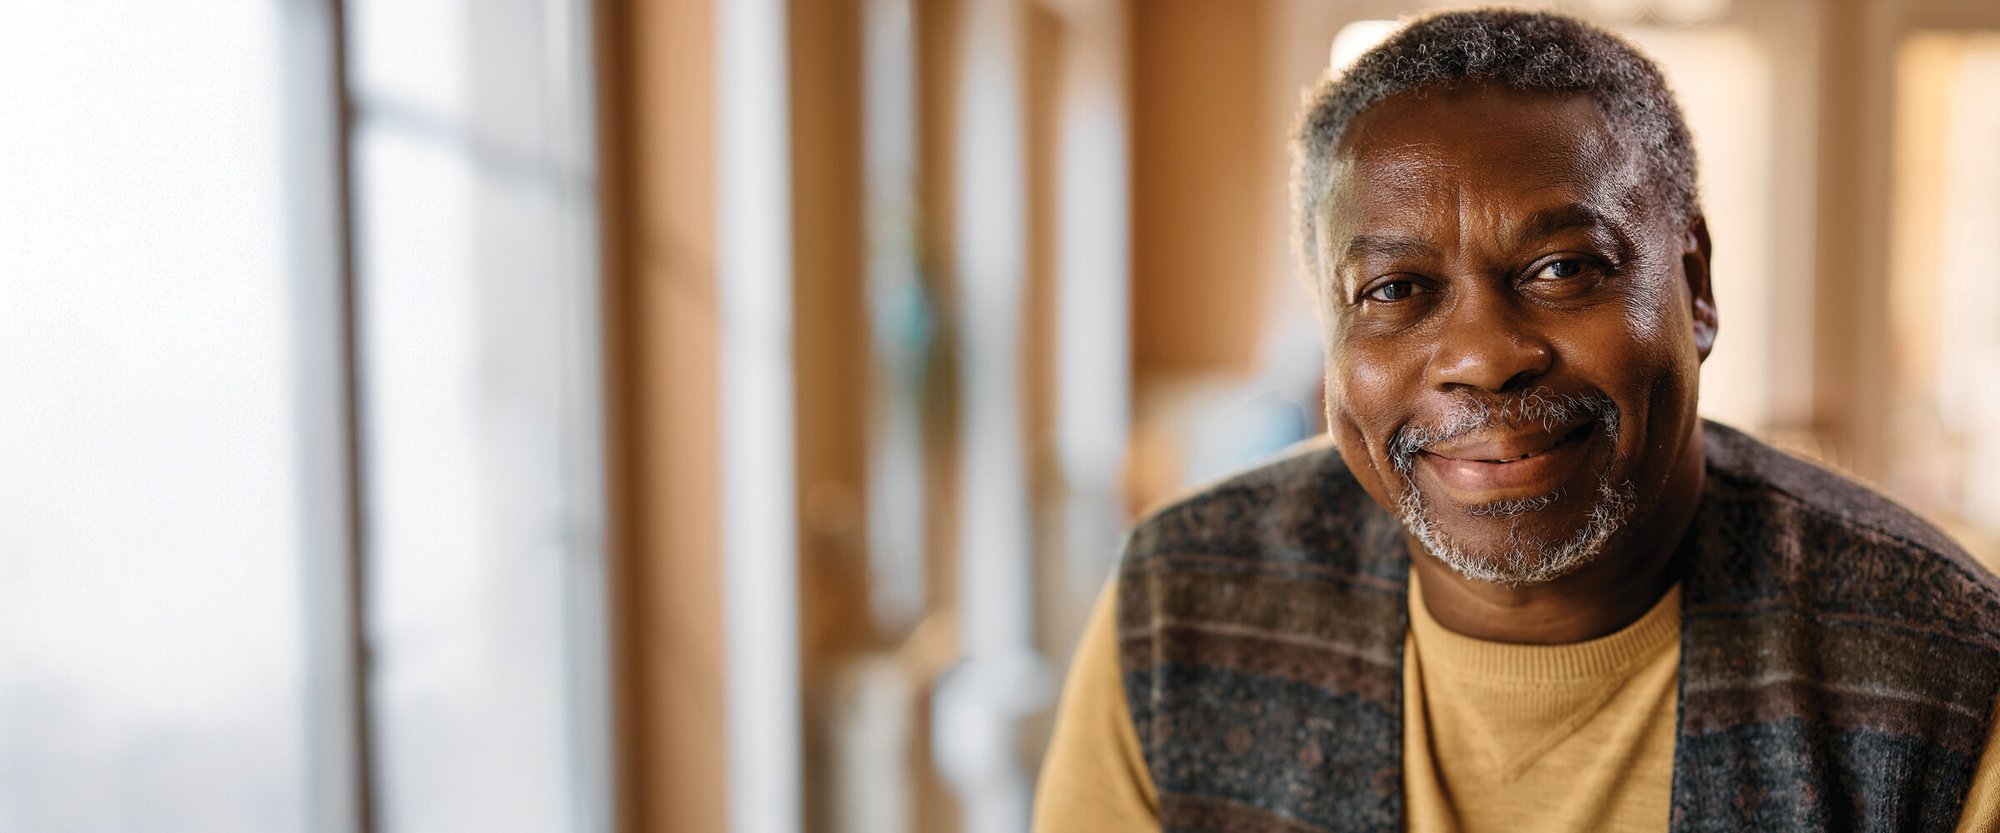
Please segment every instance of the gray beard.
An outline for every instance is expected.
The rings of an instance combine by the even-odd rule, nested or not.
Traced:
[[[1466,578],[1514,587],[1545,583],[1570,574],[1596,558],[1613,535],[1625,525],[1636,502],[1632,484],[1612,485],[1608,473],[1599,481],[1597,497],[1583,526],[1565,540],[1549,542],[1523,534],[1518,517],[1546,508],[1561,499],[1557,493],[1529,500],[1476,508],[1471,515],[1511,518],[1505,549],[1499,552],[1475,552],[1460,545],[1439,528],[1427,500],[1411,479],[1405,476],[1405,490],[1399,502],[1399,520],[1430,554]],[[1515,508],[1512,504],[1531,504]]]
[[[1397,510],[1403,525],[1430,554],[1466,578],[1514,587],[1546,583],[1571,573],[1595,559],[1629,519],[1637,500],[1632,483],[1613,484],[1609,468],[1600,476],[1596,498],[1581,528],[1568,537],[1554,542],[1532,537],[1522,531],[1519,518],[1550,508],[1566,497],[1560,491],[1532,498],[1503,501],[1472,508],[1470,516],[1509,519],[1506,547],[1500,552],[1474,552],[1456,542],[1438,526],[1434,511],[1413,478],[1414,456],[1424,447],[1502,422],[1541,422],[1546,427],[1561,425],[1582,414],[1595,414],[1607,436],[1615,440],[1619,422],[1617,407],[1606,398],[1551,395],[1546,389],[1537,389],[1503,399],[1496,407],[1483,402],[1470,403],[1436,426],[1411,428],[1392,443],[1395,468],[1403,475],[1404,487]]]

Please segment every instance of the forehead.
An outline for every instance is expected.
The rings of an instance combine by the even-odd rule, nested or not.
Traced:
[[[1596,103],[1586,96],[1522,92],[1482,84],[1454,88],[1417,90],[1392,96],[1368,108],[1350,124],[1335,152],[1333,183],[1322,222],[1337,226],[1367,225],[1447,213],[1528,214],[1553,204],[1581,204],[1608,218],[1627,214],[1643,192],[1643,167],[1619,140]]]

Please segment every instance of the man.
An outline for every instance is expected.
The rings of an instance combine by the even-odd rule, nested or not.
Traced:
[[[1202,491],[1142,521],[1076,655],[1038,793],[1038,831],[1603,830],[2000,830],[2000,584],[1936,530],[1871,491],[1696,416],[1698,370],[1717,334],[1708,231],[1699,208],[1688,130],[1656,67],[1615,36],[1559,15],[1481,10],[1418,19],[1310,95],[1296,136],[1295,219],[1326,339],[1328,441]]]

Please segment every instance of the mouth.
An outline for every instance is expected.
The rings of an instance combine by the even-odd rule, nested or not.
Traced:
[[[1448,496],[1462,505],[1476,505],[1548,494],[1568,483],[1581,467],[1600,432],[1600,420],[1589,419],[1572,426],[1551,431],[1540,430],[1501,436],[1474,437],[1424,449],[1418,456],[1425,470],[1440,482]]]
[[[1472,442],[1455,442],[1425,449],[1423,453],[1464,461],[1493,464],[1513,463],[1549,453],[1577,439],[1598,424],[1596,420],[1586,420],[1565,430],[1541,431],[1510,437],[1501,437]]]

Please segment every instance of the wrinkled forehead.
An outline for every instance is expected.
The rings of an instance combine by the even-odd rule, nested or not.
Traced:
[[[1607,217],[1628,217],[1647,207],[1647,169],[1641,156],[1614,132],[1597,103],[1585,95],[1555,95],[1476,85],[1416,90],[1389,97],[1367,109],[1350,124],[1335,151],[1330,189],[1319,223],[1336,234],[1322,237],[1324,244],[1336,245],[1339,229],[1378,224],[1393,215],[1406,220],[1412,212],[1533,212],[1537,202],[1581,202]]]

